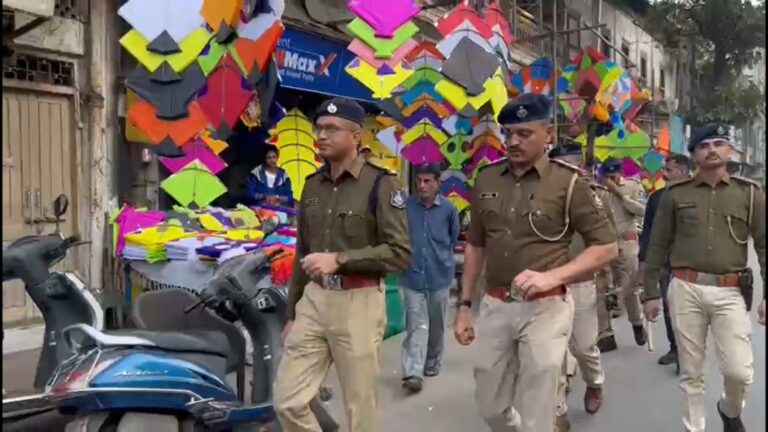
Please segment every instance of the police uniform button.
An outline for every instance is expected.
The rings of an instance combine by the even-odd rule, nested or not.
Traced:
[[[511,230],[507,230],[507,234],[511,235],[512,233],[512,231]]]
[[[520,185],[520,183],[518,182],[514,185],[517,187],[521,186]]]
[[[332,211],[331,209],[327,209],[329,210],[327,211],[329,214],[333,212]]]
[[[335,188],[334,186],[333,191],[336,192],[338,188],[336,186]]]
[[[537,215],[535,216],[541,216],[541,212],[540,210],[536,210],[535,214]]]

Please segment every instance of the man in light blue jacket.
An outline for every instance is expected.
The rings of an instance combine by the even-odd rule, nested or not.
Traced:
[[[423,376],[438,376],[442,363],[444,340],[445,318],[451,285],[454,279],[455,267],[454,249],[459,235],[459,217],[455,206],[447,199],[438,194],[441,174],[440,166],[435,165],[421,165],[415,167],[418,195],[409,197],[406,206],[412,252],[411,264],[402,277],[406,318],[407,335],[403,344],[403,387],[411,394],[420,392],[423,387]]]

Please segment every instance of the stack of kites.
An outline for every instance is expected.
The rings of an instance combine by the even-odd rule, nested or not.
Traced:
[[[290,262],[273,263],[273,279],[277,283],[286,283],[290,276],[296,241],[296,230],[291,227],[296,213],[291,209],[264,206],[250,208],[241,205],[232,210],[213,208],[193,211],[177,205],[172,211],[164,212],[138,209],[125,205],[109,218],[113,228],[113,254],[127,260],[147,261],[151,263],[167,261],[185,261],[209,263],[220,263],[233,257],[245,254],[259,248],[283,247],[285,256]],[[262,244],[263,233],[260,229],[261,221],[276,216],[282,226]]]
[[[413,164],[442,164],[448,168],[444,173],[440,192],[454,203],[460,212],[468,207],[470,198],[469,189],[478,168],[496,160],[504,155],[503,141],[496,118],[508,99],[506,80],[511,62],[508,47],[512,40],[511,31],[497,3],[491,4],[480,14],[464,1],[439,21],[437,27],[444,39],[437,45],[430,42],[412,43],[407,40],[416,33],[409,20],[420,11],[413,0],[401,0],[393,2],[351,1],[349,9],[370,26],[366,40],[351,23],[349,30],[375,52],[373,56],[360,49],[360,41],[353,41],[349,49],[358,56],[346,71],[370,88],[381,102],[379,106],[390,118],[379,120],[385,127],[376,135],[379,141]],[[355,69],[361,66],[369,71],[376,70],[379,76],[396,76],[385,87],[383,78],[378,81],[362,77]],[[398,37],[396,32],[387,31],[399,27],[412,29],[408,38]],[[399,47],[385,52],[378,45]],[[372,63],[378,59],[384,63]]]
[[[597,122],[599,126],[594,145],[594,153],[597,160],[601,162],[608,158],[620,159],[623,163],[623,174],[628,177],[648,176],[645,186],[655,188],[660,171],[654,168],[657,158],[652,155],[647,159],[655,162],[647,163],[645,157],[651,149],[651,137],[634,123],[650,99],[648,93],[641,90],[624,69],[608,59],[592,47],[587,47],[580,53],[563,69],[558,85],[558,91],[562,90],[560,81],[567,83],[567,90],[560,99],[560,105],[566,119],[573,123]],[[587,139],[586,133],[576,137],[576,141],[586,147]]]
[[[278,165],[284,170],[291,180],[294,199],[299,200],[307,176],[313,173],[322,165],[322,161],[317,152],[317,146],[311,121],[298,109],[294,109],[275,124],[269,132],[271,137],[269,142],[279,149]]]
[[[179,160],[163,159],[162,163],[173,173],[160,186],[184,207],[204,208],[225,192],[226,188],[215,175],[226,165],[219,155],[238,120],[252,127],[268,122],[268,116],[280,78],[273,56],[273,51],[284,29],[281,18],[284,8],[283,0],[128,0],[117,12],[133,28],[121,38],[120,43],[140,64],[127,77],[126,85],[129,90],[127,119],[134,136],[139,135],[137,141],[145,143],[160,156]]]

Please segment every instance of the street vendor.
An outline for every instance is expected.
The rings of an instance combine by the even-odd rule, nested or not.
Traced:
[[[395,173],[380,168],[368,162],[358,152],[365,113],[358,103],[343,99],[332,99],[322,104],[315,115],[314,126],[320,156],[327,161],[323,168],[307,177],[298,208],[296,257],[288,295],[287,321],[284,333],[284,352],[274,386],[274,405],[282,430],[286,432],[321,431],[308,405],[318,392],[332,363],[337,367],[350,432],[377,432],[376,381],[379,370],[379,353],[386,322],[385,297],[382,278],[385,274],[404,271],[410,263],[411,251],[406,215],[406,196]]]
[[[252,170],[247,178],[246,195],[248,204],[259,205],[265,205],[293,207],[293,193],[290,179],[286,172],[282,168],[278,167],[278,162],[279,154],[278,149],[272,146],[268,146],[266,151],[265,162]]]

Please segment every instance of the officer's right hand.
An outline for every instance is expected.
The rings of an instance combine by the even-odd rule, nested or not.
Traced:
[[[459,343],[466,346],[471,344],[475,337],[474,329],[471,324],[471,309],[468,307],[460,307],[457,311],[454,323],[454,336]]]
[[[284,345],[286,340],[288,336],[288,335],[292,329],[294,322],[293,320],[288,320],[290,321],[286,321],[285,326],[281,334],[282,342]]]
[[[656,322],[660,312],[661,306],[661,299],[659,298],[650,300],[646,300],[643,305],[646,319],[651,322]]]

